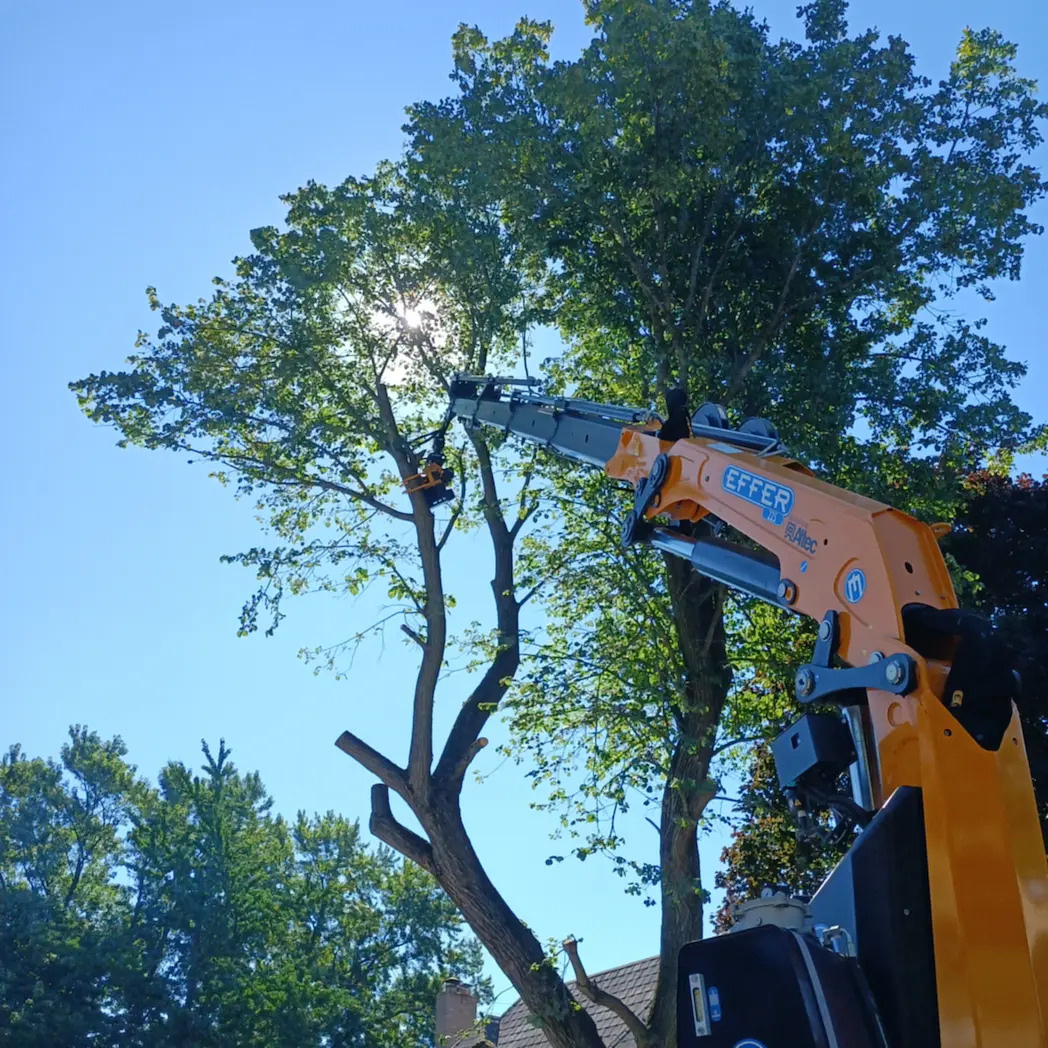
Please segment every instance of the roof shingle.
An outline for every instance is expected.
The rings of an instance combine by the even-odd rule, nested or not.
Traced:
[[[619,998],[642,1019],[646,1019],[654,995],[659,966],[659,957],[651,957],[592,975],[591,979],[601,988]],[[541,1029],[531,1023],[529,1014],[522,1001],[517,1000],[502,1016],[499,1028],[498,1048],[548,1048],[548,1042]],[[566,985],[581,1006],[592,1016],[606,1048],[636,1048],[634,1040],[621,1020],[605,1008],[596,1006],[577,991],[575,981]]]

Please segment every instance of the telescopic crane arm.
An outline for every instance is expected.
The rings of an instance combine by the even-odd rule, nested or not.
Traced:
[[[635,498],[623,524],[623,544],[640,541],[690,561],[697,571],[738,590],[821,622],[813,659],[796,673],[796,696],[802,702],[839,703],[867,728],[857,736],[858,771],[867,773],[866,807],[879,809],[899,787],[919,787],[922,792],[941,1044],[946,1048],[1044,1048],[1048,1043],[1048,870],[1016,706],[1017,683],[986,626],[959,608],[934,529],[891,507],[819,480],[805,466],[789,458],[770,425],[757,419],[730,430],[722,409],[706,404],[689,418],[681,395],[671,398],[666,422],[646,411],[534,394],[513,380],[458,375],[451,384],[448,417],[504,431],[633,485]],[[750,540],[758,550],[717,537],[725,524]]]

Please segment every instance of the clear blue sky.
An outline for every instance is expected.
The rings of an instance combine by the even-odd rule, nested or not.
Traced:
[[[329,809],[366,817],[369,779],[331,744],[345,726],[401,759],[405,747],[411,663],[396,638],[358,658],[348,684],[314,676],[294,657],[301,646],[336,641],[365,623],[375,607],[310,597],[298,603],[274,640],[235,638],[236,615],[253,581],[242,569],[219,565],[218,556],[259,542],[252,513],[183,459],[115,448],[113,435],[84,421],[65,383],[91,371],[120,366],[139,326],[151,325],[142,289],[154,283],[165,300],[184,301],[209,293],[209,279],[248,247],[247,231],[282,217],[277,195],[312,179],[334,183],[399,152],[403,107],[446,92],[451,34],[461,20],[479,24],[490,36],[508,33],[520,13],[555,22],[554,53],[570,57],[588,38],[574,0],[472,0],[382,3],[189,1],[145,3],[7,5],[0,32],[0,231],[0,313],[6,401],[0,419],[6,451],[0,517],[3,599],[0,605],[0,746],[19,741],[30,754],[55,754],[73,721],[125,738],[140,769],[150,776],[170,757],[196,762],[200,738],[226,737],[241,768],[259,770],[282,811]],[[621,883],[598,861],[547,866],[549,818],[529,812],[523,769],[500,766],[484,787],[467,787],[467,823],[495,882],[540,937],[579,934],[592,972],[657,950],[657,915],[621,893]],[[969,0],[865,0],[852,6],[852,24],[904,35],[931,76],[943,73],[964,25],[993,24],[1019,43],[1022,72],[1048,82],[1048,8],[1031,0],[1003,0],[991,6]],[[1043,343],[1048,242],[1031,244],[1023,284],[1005,286],[989,312],[992,333],[1032,366],[1019,402],[1043,416],[1048,379]],[[482,609],[486,579],[463,549],[450,566],[464,621]],[[756,9],[780,33],[795,33],[794,0],[757,0]],[[457,705],[455,685],[441,698],[444,722]],[[715,840],[703,849],[708,880],[720,846]]]

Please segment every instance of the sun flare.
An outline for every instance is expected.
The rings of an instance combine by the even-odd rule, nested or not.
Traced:
[[[397,309],[398,320],[403,327],[410,330],[419,330],[425,326],[433,324],[437,318],[436,302],[426,299],[421,299],[415,302],[404,302]]]

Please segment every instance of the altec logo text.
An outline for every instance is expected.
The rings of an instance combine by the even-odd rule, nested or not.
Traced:
[[[781,524],[793,506],[794,496],[792,489],[734,466],[727,466],[722,476],[722,489],[755,505],[762,508],[762,518],[774,524]]]
[[[817,541],[807,533],[806,527],[798,524],[795,521],[791,520],[787,522],[785,533],[787,541],[797,545],[806,553],[810,555],[815,554],[817,547]]]

